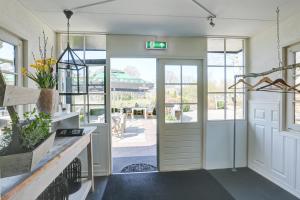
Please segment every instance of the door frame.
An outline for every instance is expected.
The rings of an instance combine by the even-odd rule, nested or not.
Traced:
[[[118,57],[113,57],[109,56],[107,60],[108,63],[106,71],[107,85],[106,83],[107,95],[107,103],[106,105],[108,109],[107,114],[107,124],[109,124],[108,128],[109,140],[109,152],[108,175],[114,174],[113,171],[113,158],[112,147],[113,149],[112,135],[111,110],[112,103],[111,94],[112,93],[111,88],[111,59],[117,58],[118,59],[155,59],[156,63],[155,69],[156,71],[156,103],[155,101],[156,109],[156,125],[155,129],[156,133],[156,151],[157,171],[159,172],[159,144],[158,137],[159,139],[158,132],[158,122],[159,118],[158,113],[158,107],[157,109],[158,103],[158,96],[157,91],[158,79],[158,75],[157,70],[159,69],[158,66],[158,62],[159,58],[157,57],[122,57],[124,56]]]
[[[204,96],[206,91],[204,86],[205,78],[204,73],[206,72],[204,68],[205,64],[203,59],[173,59],[157,58],[157,71],[156,69],[157,77],[157,93],[156,91],[157,99],[156,97],[157,109],[157,155],[158,171],[161,171],[160,160],[160,146],[161,148],[160,140],[160,136],[165,128],[172,130],[176,130],[178,125],[181,129],[190,128],[199,128],[200,132],[201,144],[200,148],[201,154],[201,164],[200,168],[204,167],[204,138],[205,133],[204,122],[204,118],[207,116],[204,112]],[[164,89],[165,81],[165,75],[164,64],[177,65],[198,65],[197,80],[198,86],[197,91],[198,95],[197,100],[198,98],[198,107],[197,122],[177,124],[175,127],[176,124],[165,124],[165,110],[164,112],[165,104],[165,87]]]

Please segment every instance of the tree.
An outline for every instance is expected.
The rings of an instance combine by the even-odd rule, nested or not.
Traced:
[[[130,75],[137,78],[140,77],[140,74],[138,69],[134,66],[127,66],[124,68],[124,72],[125,72]]]

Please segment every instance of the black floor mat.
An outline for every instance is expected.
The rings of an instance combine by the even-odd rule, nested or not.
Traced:
[[[125,173],[140,172],[144,172],[157,171],[157,167],[154,166],[149,164],[141,163],[137,163],[139,164],[132,164],[125,167],[121,170],[121,173]]]
[[[103,200],[235,200],[206,170],[198,170],[196,171],[172,172],[141,173],[131,174],[118,174],[110,176],[108,182],[104,195]]]

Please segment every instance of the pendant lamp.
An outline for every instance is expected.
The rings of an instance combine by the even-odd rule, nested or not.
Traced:
[[[67,19],[67,47],[60,56],[56,64],[57,79],[57,83],[56,87],[60,95],[86,95],[88,92],[88,67],[85,63],[75,52],[70,46],[70,22],[69,24],[70,19],[73,14],[72,10],[63,10],[64,13]]]

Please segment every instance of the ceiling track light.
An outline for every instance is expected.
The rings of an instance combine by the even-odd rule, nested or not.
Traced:
[[[212,20],[217,17],[214,13],[207,8],[196,0],[192,0],[193,2],[209,14],[209,17],[207,18],[209,21],[209,25],[212,27],[216,26],[215,25],[214,21]]]
[[[215,25],[214,21],[212,20],[216,17],[210,16],[207,18],[209,21],[209,25],[212,27],[216,26]]]

